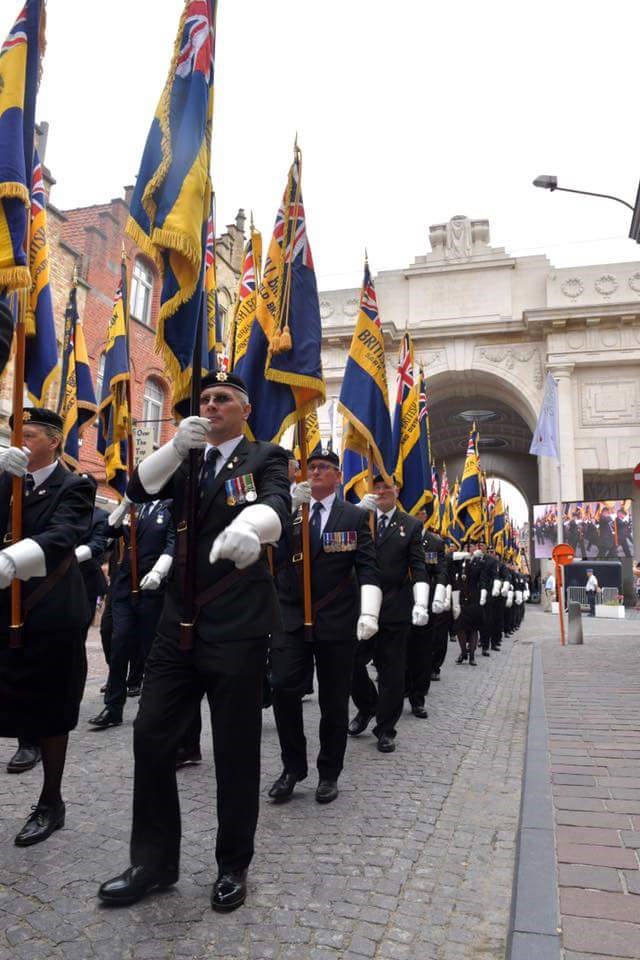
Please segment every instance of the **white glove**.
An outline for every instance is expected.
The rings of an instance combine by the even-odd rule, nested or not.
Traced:
[[[87,545],[80,545],[75,548],[75,555],[78,563],[82,563],[89,559],[91,559],[92,555],[90,547]]]
[[[521,605],[523,601],[523,594],[521,590],[517,590],[516,592],[515,590],[515,602],[517,606]]]
[[[182,460],[187,457],[191,449],[204,449],[208,440],[208,436],[211,426],[210,422],[207,418],[196,416],[190,416],[183,419],[180,423],[176,433],[171,441],[175,450]]]
[[[506,606],[507,608],[511,608],[513,604],[514,594],[513,590],[509,590],[506,600]]]
[[[10,447],[0,451],[0,472],[4,471],[16,477],[24,477],[27,472],[27,469],[30,452],[28,448],[24,447],[20,449],[16,447]]]
[[[430,587],[428,583],[424,582],[415,582],[413,585],[413,591],[414,605],[412,609],[412,625],[420,627],[427,626],[429,619],[429,614],[428,610]]]
[[[173,562],[173,557],[167,554],[161,554],[151,571],[144,576],[140,582],[140,589],[147,591],[154,591],[158,589],[172,568]]]
[[[501,593],[503,598],[506,598],[510,590],[510,581],[506,580],[502,583]]]
[[[437,584],[434,591],[434,595],[432,605],[432,610],[434,614],[440,614],[446,611],[447,607],[447,600],[446,598],[447,590],[444,584]]]
[[[378,496],[372,493],[366,493],[363,497],[355,506],[363,510],[373,512],[377,509],[378,503]]]
[[[452,592],[452,588],[451,584],[447,584],[446,589],[445,612],[451,611]]]
[[[129,511],[131,502],[127,496],[123,496],[121,503],[110,513],[107,523],[110,528],[121,526],[125,517]]]
[[[482,589],[481,591],[479,604],[480,606],[484,606],[486,605],[488,593],[486,589]]]
[[[378,623],[379,613],[382,602],[382,590],[374,585],[366,584],[361,586],[360,591],[361,598],[360,615],[357,622],[356,632],[358,641],[362,641],[367,640],[375,634],[378,630]]]
[[[524,595],[524,601],[528,601],[530,597],[530,591],[528,586],[525,586]]]
[[[466,551],[455,551],[452,556],[453,561],[457,561],[470,558],[470,554]]]
[[[12,580],[15,576],[21,580],[25,581],[35,577],[44,577],[47,573],[45,553],[34,539],[25,538],[4,549],[0,555],[9,560],[13,566]],[[4,569],[7,573],[8,569],[5,561],[3,561]]]
[[[262,544],[275,543],[279,540],[282,531],[280,519],[274,509],[265,504],[254,504],[245,508],[214,540],[210,553],[209,560],[211,564],[223,559],[231,560],[238,569],[243,569],[256,562],[260,554]]]
[[[4,589],[10,586],[11,583],[15,577],[15,565],[9,556],[7,556],[4,551],[0,551],[0,589]]]
[[[427,626],[429,621],[429,616],[428,609],[418,604],[414,604],[412,610],[412,626],[422,627]]]
[[[453,591],[452,596],[452,607],[453,619],[456,620],[460,617],[461,612],[460,595],[460,591]]]
[[[298,483],[292,493],[292,509],[294,511],[304,504],[309,504],[311,500],[311,486],[310,481],[306,480]]]
[[[494,579],[492,589],[492,597],[499,597],[502,586],[502,581],[498,579]]]

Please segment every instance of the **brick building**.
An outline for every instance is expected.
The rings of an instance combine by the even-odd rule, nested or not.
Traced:
[[[156,267],[124,232],[133,187],[125,187],[124,197],[87,207],[61,211],[51,203],[50,192],[55,182],[45,167],[48,202],[47,208],[50,255],[50,272],[58,341],[61,346],[65,309],[75,266],[78,274],[78,307],[84,330],[96,394],[99,399],[104,361],[103,356],[109,319],[120,274],[121,249],[124,241],[128,269],[130,313],[130,352],[134,421],[145,422],[152,428],[154,445],[164,442],[172,435],[173,427],[170,405],[171,390],[155,348],[155,334],[160,295],[160,279]],[[234,222],[216,241],[216,261],[220,307],[226,315],[234,303],[242,262],[245,217],[241,209]],[[81,468],[93,474],[99,480],[104,478],[104,464],[96,449],[97,429],[95,425],[85,430],[80,456]],[[7,419],[11,405],[11,371],[0,388],[0,434],[8,434]],[[40,125],[40,156],[45,154],[47,126]],[[115,500],[114,494],[102,485],[99,495]],[[48,403],[55,406],[59,385],[55,385]]]

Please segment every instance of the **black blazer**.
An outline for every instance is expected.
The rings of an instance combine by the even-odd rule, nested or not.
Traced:
[[[35,540],[44,552],[47,575],[52,575],[65,561],[69,563],[67,570],[25,617],[24,626],[25,646],[32,634],[50,634],[86,627],[90,611],[82,577],[75,555],[75,549],[85,538],[90,528],[96,487],[89,480],[71,473],[59,463],[53,473],[23,501],[23,537]],[[11,500],[11,477],[3,473],[0,477],[0,536],[3,542],[10,526]],[[6,645],[10,621],[11,589],[0,590],[0,642]],[[45,581],[44,577],[34,577],[22,584],[23,603]]]
[[[443,539],[431,531],[425,531],[423,535],[422,544],[424,553],[427,581],[430,586],[429,608],[431,612],[436,585],[446,586],[448,582],[448,565],[445,553],[445,544]]]
[[[383,600],[380,618],[381,625],[406,623],[410,625],[413,602],[412,582],[426,582],[427,578],[422,540],[422,527],[418,520],[397,508],[383,534],[376,538],[376,554],[380,571]]]
[[[331,595],[331,601],[319,609],[315,617],[314,638],[321,642],[353,642],[360,609],[359,587],[364,584],[380,586],[380,578],[369,526],[368,513],[336,497],[328,517],[323,533],[355,533],[355,549],[334,552],[328,549],[324,541],[312,555],[311,570],[312,600],[315,605]],[[294,542],[293,524],[301,518],[300,514],[289,518],[276,555],[276,582],[285,631],[296,631],[304,625],[304,609],[301,585],[302,561],[292,562],[298,544]]]
[[[111,533],[108,526],[108,513],[100,508],[94,506],[91,528],[87,537],[83,538],[82,545],[88,546],[91,550],[91,557],[79,565],[88,595],[91,601],[98,596],[104,596],[108,585],[101,566],[111,537]]]
[[[175,542],[175,528],[171,500],[160,500],[153,508],[151,513],[144,511],[144,515],[138,518],[136,526],[136,538],[138,554],[138,577],[139,581],[152,569],[160,555],[165,554],[174,556]],[[123,524],[115,530],[114,535],[123,539],[124,545],[122,560],[113,575],[111,590],[111,599],[123,600],[128,598],[131,590],[130,531],[129,524]],[[165,580],[158,591],[149,592],[148,596],[161,597],[163,592]]]
[[[212,566],[209,561],[209,554],[214,540],[244,508],[245,504],[229,504],[224,482],[248,474],[253,474],[258,503],[266,504],[276,511],[284,529],[290,515],[290,499],[287,456],[282,448],[266,442],[250,442],[244,437],[217,475],[198,511],[196,591],[199,595],[236,569],[231,561],[220,561]],[[196,622],[197,639],[203,642],[222,640],[231,648],[236,640],[267,635],[281,623],[273,580],[264,551],[259,560],[244,571],[244,575],[201,609]],[[155,494],[147,494],[135,470],[126,493],[133,502],[147,502],[154,499],[173,499],[173,514],[176,526],[186,514],[186,486],[188,466],[184,462],[162,490]],[[183,610],[183,588],[179,564],[174,564],[165,592],[165,604],[157,632],[178,642]]]
[[[487,590],[487,600],[491,593],[493,578],[490,568],[484,557],[472,557],[462,561],[460,572],[460,581],[458,589],[460,589],[460,600],[462,606],[469,604],[476,605],[480,602],[482,589]]]

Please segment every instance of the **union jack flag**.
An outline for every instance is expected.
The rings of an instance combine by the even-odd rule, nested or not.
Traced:
[[[215,20],[211,7],[210,0],[193,0],[189,3],[176,67],[176,74],[184,79],[196,71],[204,75],[208,83],[212,83],[214,67],[214,33],[213,24]]]
[[[213,215],[210,213],[207,223],[207,230],[205,252],[205,270],[209,270],[213,268],[215,264],[215,243],[214,230]]]
[[[299,162],[296,158],[291,171],[291,180],[277,214],[274,230],[274,237],[281,246],[285,244],[284,250],[285,262],[291,263],[301,255],[303,265],[313,271],[314,266],[306,229],[305,213],[299,184],[300,178]]]
[[[31,198],[32,206],[32,212],[33,216],[44,209],[46,205],[45,192],[45,188],[42,167],[36,153],[36,157],[33,169],[32,182],[32,194]]]
[[[443,471],[441,483],[440,494],[440,503],[442,507],[446,504],[449,497],[450,491],[448,478],[445,466],[443,464]]]
[[[242,300],[248,297],[256,291],[256,276],[255,263],[253,251],[253,245],[248,245],[242,269],[239,297]]]
[[[5,53],[21,44],[25,44],[28,42],[27,31],[27,4],[22,10],[9,33],[0,50],[0,57]]]
[[[374,284],[370,272],[368,263],[365,263],[365,272],[363,285],[361,295],[360,308],[372,322],[374,322],[378,328],[381,328],[381,319],[379,314],[376,294]]]
[[[421,370],[419,400],[419,421],[423,421],[428,415],[427,398],[425,382],[423,374]]]
[[[406,394],[414,385],[413,364],[407,336],[403,340],[403,344],[396,375],[396,402],[399,406],[403,401]]]

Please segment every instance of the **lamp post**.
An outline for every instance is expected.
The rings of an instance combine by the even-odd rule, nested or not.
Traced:
[[[609,199],[622,204],[633,212],[630,228],[629,237],[640,244],[640,183],[639,186],[635,206],[620,198],[612,195],[590,191],[562,187],[558,186],[557,177],[552,175],[540,175],[533,181],[533,185],[538,188],[547,189],[551,192],[558,191],[566,192]]]

